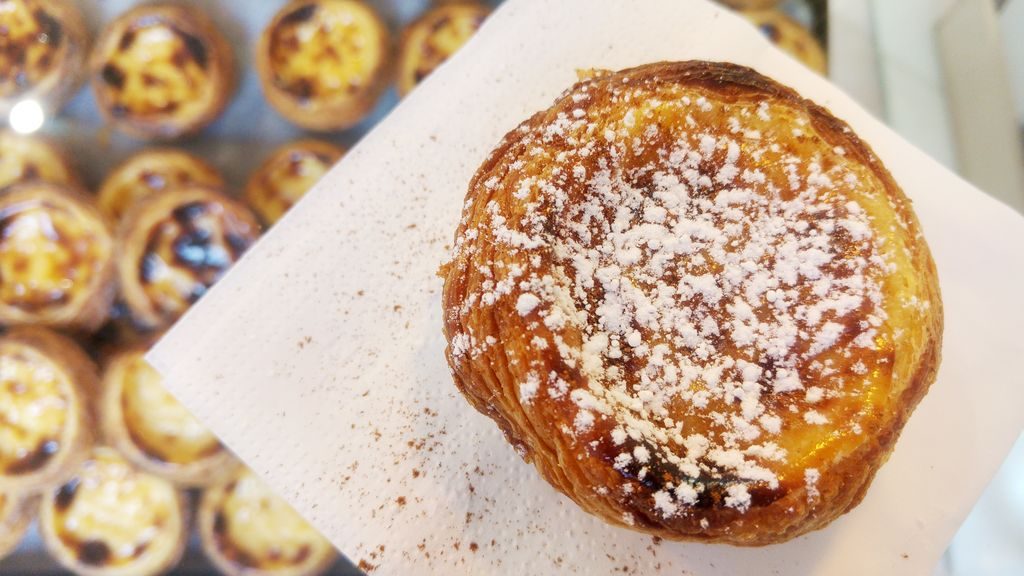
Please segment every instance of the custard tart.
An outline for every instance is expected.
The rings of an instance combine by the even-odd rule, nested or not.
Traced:
[[[97,374],[94,364],[71,340],[40,328],[16,328],[0,337],[0,493],[12,493],[42,489],[61,482],[72,472],[92,443],[91,421],[87,398],[97,390]]]
[[[491,10],[486,6],[475,2],[459,2],[440,5],[429,10],[418,19],[407,27],[403,33],[398,58],[397,86],[400,94],[404,95],[411,91],[415,86],[465,44],[480,27]]]
[[[166,3],[143,4],[130,10],[109,24],[100,35],[90,59],[91,84],[100,110],[115,127],[138,138],[151,139],[169,139],[196,133],[219,117],[230,101],[235,85],[234,63],[230,45],[213,22],[197,6]]]
[[[200,501],[197,522],[203,548],[209,558],[220,571],[228,576],[315,576],[324,572],[338,557],[332,545],[250,471],[243,470],[229,482],[204,490]]]
[[[265,96],[270,104],[289,121],[303,128],[318,131],[340,130],[353,126],[368,114],[387,85],[389,73],[390,41],[388,29],[371,7],[360,0],[292,0],[279,11],[261,35],[256,54],[256,64]]]
[[[35,136],[20,135],[9,130],[0,130],[0,190],[22,183],[42,181],[64,186],[79,187],[79,178],[64,153],[48,140]]]
[[[332,144],[317,140],[301,140],[280,146],[262,163],[250,177],[244,192],[244,199],[268,226],[273,224],[301,198],[343,155],[344,150]]]
[[[559,491],[607,522],[668,539],[759,545],[781,542],[822,527],[858,504],[935,375],[939,363],[943,318],[936,270],[911,204],[879,158],[845,123],[800,95],[753,70],[733,64],[693,61],[652,64],[618,72],[596,72],[505,136],[471,179],[451,261],[442,268],[447,357],[457,386],[472,405],[495,421],[512,445]]]
[[[135,323],[142,328],[151,329],[165,327],[172,323],[213,285],[257,238],[260,231],[260,224],[250,210],[240,203],[212,189],[190,185],[145,198],[130,209],[120,224],[117,233],[117,273],[122,297]]]
[[[0,114],[6,119],[14,106],[23,101],[36,101],[47,112],[57,111],[75,92],[83,79],[84,62],[89,43],[88,33],[82,16],[73,0],[4,0],[0,14],[0,73]]]
[[[137,470],[110,448],[96,447],[65,484],[43,494],[39,510],[39,525],[47,550],[64,568],[82,576],[149,576],[165,573],[177,564],[186,546],[188,519],[185,497],[168,481]]]
[[[136,346],[117,353],[109,361],[102,379],[102,390],[99,400],[100,420],[105,440],[139,468],[183,486],[206,486],[230,476],[235,470],[236,460],[213,434],[200,423],[164,388],[161,376],[144,360],[147,346]]]
[[[34,509],[31,500],[24,497],[20,497],[13,494],[0,491],[0,559],[9,554],[21,541],[30,523]]]
[[[220,190],[225,188],[224,179],[216,169],[201,159],[183,150],[168,148],[155,148],[141,151],[130,157],[113,169],[100,186],[97,196],[99,209],[113,221],[119,221],[130,206],[139,200],[152,194],[191,184],[196,184]]]
[[[107,317],[114,294],[113,277],[114,243],[106,222],[87,197],[71,189],[41,182],[32,182],[15,186],[0,192],[0,325],[35,324],[87,332],[97,329]]]
[[[817,39],[808,28],[779,10],[750,10],[741,12],[749,20],[776,46],[819,74],[826,75],[828,71],[825,53]]]

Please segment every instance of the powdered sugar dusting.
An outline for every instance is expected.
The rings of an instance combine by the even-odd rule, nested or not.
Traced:
[[[688,513],[696,503],[717,492],[716,500],[743,513],[788,480],[778,473],[788,462],[786,434],[790,427],[859,426],[858,422],[831,423],[828,406],[858,389],[842,373],[853,351],[858,351],[858,375],[869,378],[884,321],[880,281],[887,267],[867,212],[845,193],[860,186],[863,176],[844,149],[822,144],[811,158],[778,143],[792,130],[773,121],[794,116],[793,110],[765,102],[733,105],[727,111],[698,93],[666,93],[657,98],[634,98],[635,83],[624,83],[611,96],[613,103],[637,102],[610,119],[591,113],[554,114],[544,126],[516,135],[526,143],[515,151],[521,159],[547,155],[545,173],[518,174],[516,162],[507,163],[505,179],[516,178],[509,203],[490,202],[480,226],[467,226],[456,240],[455,258],[465,257],[489,243],[511,253],[546,254],[524,266],[496,262],[478,291],[468,294],[462,310],[511,305],[519,316],[535,319],[532,347],[551,354],[565,370],[584,378],[540,377],[519,384],[520,402],[527,404],[542,396],[563,400],[577,412],[571,428],[564,431],[595,457],[605,457],[623,477],[623,494],[632,493],[634,480],[654,487],[650,508],[666,518]],[[454,335],[450,350],[455,363],[483,352],[491,344],[476,342],[471,333]],[[818,138],[809,122],[801,121],[800,139]],[[542,369],[545,357],[526,369]]]

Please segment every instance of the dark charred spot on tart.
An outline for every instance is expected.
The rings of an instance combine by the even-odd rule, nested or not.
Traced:
[[[652,445],[629,440],[622,446],[612,446],[606,441],[601,442],[595,453],[610,464],[614,464],[614,457],[620,453],[631,453],[636,446],[645,446],[651,455],[650,460],[642,464],[634,460],[624,466],[613,467],[623,478],[625,484],[636,483],[644,487],[643,491],[636,492],[633,498],[634,505],[643,508],[637,498],[643,499],[663,490],[671,492],[684,483],[694,487],[698,493],[696,501],[691,506],[696,509],[709,509],[724,506],[727,490],[731,486],[740,482],[746,485],[751,498],[750,503],[751,507],[762,507],[771,504],[786,494],[787,490],[782,486],[772,488],[762,482],[754,483],[744,481],[732,474],[707,472],[715,468],[713,463],[701,461],[698,465],[702,472],[696,477],[683,476],[679,470],[659,456]],[[659,515],[655,515],[650,518],[655,521]]]
[[[22,175],[23,179],[28,180],[34,180],[39,179],[40,175],[40,171],[37,165],[31,162],[27,162],[24,167],[22,171]]]
[[[313,95],[314,89],[311,80],[305,78],[301,78],[289,83],[279,82],[287,92],[291,93],[294,97],[302,102],[310,100]]]
[[[233,253],[233,257],[236,259],[249,248],[253,241],[249,237],[233,233],[226,233],[226,240]]]
[[[147,87],[152,87],[160,85],[164,82],[152,74],[147,72],[142,72],[141,77],[142,83]]]
[[[149,188],[156,191],[163,190],[167,184],[166,178],[161,174],[153,171],[145,170],[140,175],[140,180]]]
[[[318,10],[317,4],[311,3],[302,6],[282,16],[280,23],[282,25],[295,25],[306,21],[312,18]]]
[[[112,554],[109,546],[104,542],[97,540],[87,540],[78,545],[78,560],[84,564],[92,566],[100,566],[106,564]]]
[[[162,260],[154,251],[155,247],[151,246],[147,246],[147,252],[140,263],[139,272],[139,279],[141,283],[148,284],[156,280],[158,271],[162,265]]]
[[[181,38],[188,53],[193,61],[201,68],[206,69],[208,65],[208,54],[206,45],[200,38],[194,35],[175,28],[174,30]]]
[[[54,503],[58,511],[65,511],[70,507],[76,497],[80,482],[79,477],[74,477],[59,488],[54,499]]]
[[[172,216],[179,225],[186,226],[191,226],[194,220],[200,217],[207,211],[207,207],[204,202],[198,201],[184,204],[176,208],[172,211]]]
[[[202,228],[190,227],[177,237],[173,244],[173,253],[177,262],[182,265],[195,270],[202,270],[212,268],[216,270],[221,270],[231,265],[231,257],[223,247],[215,243],[215,238],[210,231]]]
[[[132,558],[135,559],[139,558],[149,549],[150,542],[143,542],[135,547],[132,554]]]
[[[41,443],[35,450],[23,457],[8,465],[6,472],[11,475],[18,475],[30,473],[38,470],[44,466],[60,449],[60,444],[57,440],[51,439]],[[34,309],[42,306],[27,306]]]
[[[101,70],[101,77],[106,84],[120,91],[124,87],[125,79],[125,73],[119,68],[113,64],[108,63],[103,66]]]
[[[33,12],[33,16],[40,29],[40,33],[36,39],[40,42],[55,47],[61,44],[63,37],[63,28],[59,21],[42,9],[38,9]]]
[[[414,79],[416,83],[419,83],[429,75],[431,71],[430,69],[421,68],[417,68],[414,72]]]
[[[312,553],[311,547],[307,544],[303,544],[299,549],[296,554],[294,558],[294,564],[302,564],[309,558]]]
[[[118,49],[122,51],[128,50],[132,45],[136,37],[136,29],[129,29],[122,35],[118,44]]]
[[[219,538],[222,537],[226,534],[228,527],[227,519],[224,513],[219,511],[214,515],[213,526],[213,534]]]
[[[431,33],[436,33],[438,32],[447,26],[452,22],[452,17],[446,15],[440,18],[439,18],[433,22],[430,29]]]
[[[759,28],[763,34],[767,37],[774,43],[778,43],[781,39],[781,32],[775,24],[768,22],[759,25]]]

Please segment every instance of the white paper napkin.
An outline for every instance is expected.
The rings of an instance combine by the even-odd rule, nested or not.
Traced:
[[[175,394],[351,558],[376,574],[865,574],[921,574],[929,572],[1024,424],[1024,299],[1024,219],[972,188],[890,132],[828,83],[776,51],[748,24],[702,0],[511,0],[495,13],[471,44],[437,72],[380,124],[172,330],[150,356]],[[493,422],[476,413],[455,390],[443,357],[437,266],[448,250],[470,176],[502,135],[574,83],[576,68],[622,68],[657,60],[713,59],[747,64],[797,89],[847,121],[873,147],[914,202],[939,268],[946,311],[944,355],[940,377],[911,419],[893,455],[858,508],[823,530],[782,545],[755,549],[663,542],[606,524],[586,514],[548,485],[507,446]]]

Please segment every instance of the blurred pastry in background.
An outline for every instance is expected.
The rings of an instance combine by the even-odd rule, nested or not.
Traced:
[[[116,128],[137,137],[147,139],[169,139],[197,132],[219,117],[228,104],[234,90],[235,74],[231,47],[213,22],[197,6],[163,3],[141,5],[128,11],[109,24],[100,35],[90,58],[91,84],[100,110]]]
[[[85,332],[93,331],[106,320],[114,294],[114,243],[104,218],[92,204],[92,199],[71,189],[42,182],[32,182],[13,186],[0,193],[0,324],[13,325],[34,324]]]
[[[98,389],[96,367],[74,342],[60,335],[38,328],[17,328],[0,337],[0,493],[11,493],[43,489],[63,482],[72,472],[92,444],[92,430],[87,397]]]
[[[278,148],[258,167],[250,177],[244,192],[244,198],[266,225],[272,225],[295,203],[340,159],[344,152],[341,148],[323,141],[307,139],[289,143]]]
[[[225,188],[224,180],[218,170],[196,156],[182,150],[170,148],[155,148],[141,151],[133,155],[114,168],[107,176],[101,185],[97,195],[97,202],[100,210],[115,222],[120,220],[129,207],[137,201],[154,193],[190,184],[197,184],[220,190]]]
[[[35,503],[32,499],[0,491],[0,560],[14,549],[21,541],[31,521]]]
[[[143,345],[130,348],[114,355],[109,362],[103,375],[99,409],[101,426],[105,440],[133,463],[142,469],[184,486],[206,486],[225,479],[234,473],[237,462],[231,454],[210,431],[201,424],[163,387],[161,375],[145,361],[144,355],[148,347]]]
[[[20,183],[41,181],[66,186],[78,187],[80,182],[77,174],[65,155],[59,148],[48,140],[38,136],[21,135],[8,130],[0,130],[0,190]]]
[[[200,501],[197,522],[203,549],[217,568],[228,576],[314,576],[322,573],[336,560],[336,553],[332,545],[250,471],[244,469],[229,482],[204,490]]]
[[[777,46],[813,70],[823,75],[828,75],[827,62],[825,53],[817,39],[808,28],[779,10],[753,10],[741,12],[745,17],[752,22]]]
[[[370,6],[358,0],[292,0],[279,11],[261,35],[255,58],[262,87],[268,102],[289,121],[304,128],[317,131],[341,130],[352,126],[367,116],[387,86],[389,73],[390,41],[388,29]]]
[[[82,15],[73,0],[4,0],[0,5],[0,63],[0,113],[5,121],[19,102],[35,102],[46,113],[57,112],[76,91],[84,77],[84,62],[88,51],[89,37]]]
[[[212,286],[259,236],[260,225],[256,217],[247,207],[217,191],[196,185],[189,185],[146,197],[128,210],[119,226],[117,234],[117,266],[122,298],[138,326],[150,329],[162,328],[171,324]]]
[[[79,575],[94,576],[150,576],[164,573],[177,564],[186,546],[188,521],[185,497],[168,481],[135,469],[111,448],[96,447],[66,483],[43,494],[39,509],[39,527],[47,550],[65,568]]]
[[[397,85],[399,92],[403,96],[409,92],[422,80],[466,43],[480,27],[490,11],[489,7],[476,2],[463,1],[446,3],[430,9],[403,31],[398,58]]]
[[[782,0],[718,0],[718,2],[728,7],[739,10],[757,10],[773,8],[780,4]]]

